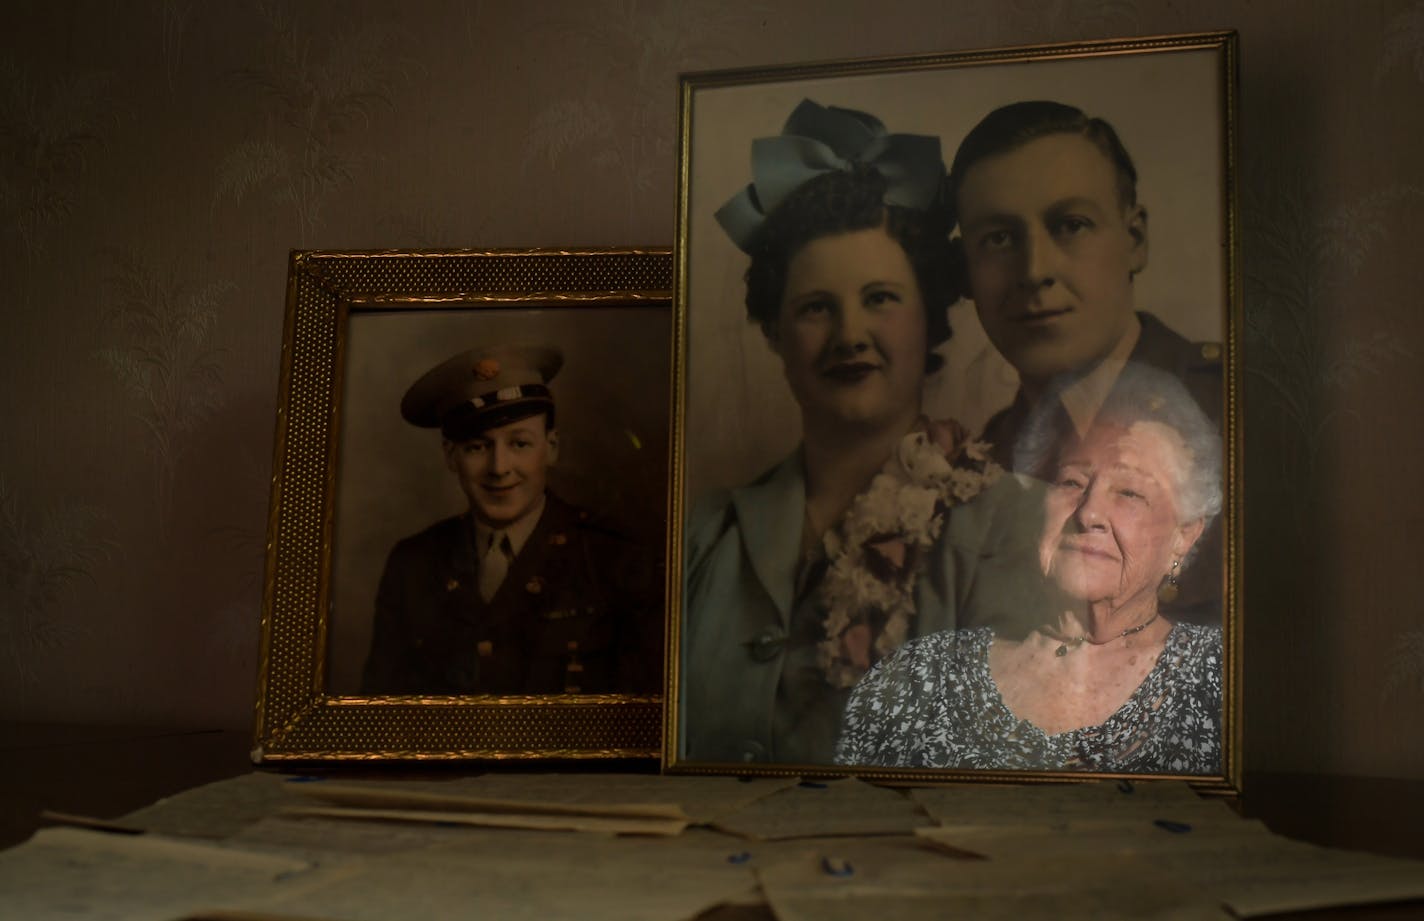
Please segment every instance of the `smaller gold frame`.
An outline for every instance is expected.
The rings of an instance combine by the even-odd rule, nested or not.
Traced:
[[[295,251],[290,259],[267,545],[253,760],[500,759],[592,759],[657,757],[662,717],[660,697],[648,695],[566,694],[511,696],[346,696],[329,691],[328,653],[333,609],[333,540],[336,524],[348,328],[354,313],[499,309],[555,312],[573,308],[634,308],[656,314],[666,325],[671,305],[672,260],[667,248],[467,251]],[[665,402],[666,380],[647,382],[651,400]]]

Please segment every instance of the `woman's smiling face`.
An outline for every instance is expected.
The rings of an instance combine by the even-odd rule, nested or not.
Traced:
[[[790,259],[779,318],[770,338],[807,427],[883,428],[918,416],[927,358],[927,329],[925,309],[917,278],[903,247],[880,227],[816,238],[805,245]]]
[[[1040,560],[1044,570],[1068,595],[1090,603],[1107,603],[1116,609],[1135,602],[1155,604],[1156,588],[1201,533],[1202,521],[1179,522],[1178,484],[1183,482],[1184,465],[1190,462],[1180,436],[1171,428],[1152,422],[1139,422],[1128,426],[1100,421],[1082,439],[1062,449],[1045,502],[1045,527],[1040,546]]]

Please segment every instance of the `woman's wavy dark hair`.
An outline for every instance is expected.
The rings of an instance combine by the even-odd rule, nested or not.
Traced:
[[[779,317],[790,261],[807,244],[818,239],[844,233],[883,227],[905,252],[917,280],[926,313],[928,346],[931,350],[951,338],[947,309],[962,296],[962,249],[948,237],[953,221],[944,207],[921,211],[884,203],[888,181],[874,168],[858,167],[852,170],[827,172],[808,181],[795,190],[768,215],[750,249],[751,263],[746,273],[746,307],[749,319],[757,323],[770,339]],[[943,360],[931,351],[927,357],[926,373],[936,371]]]

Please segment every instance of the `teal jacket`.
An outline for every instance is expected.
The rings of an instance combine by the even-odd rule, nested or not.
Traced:
[[[794,597],[805,502],[803,465],[799,451],[744,488],[705,497],[688,520],[685,537],[678,696],[678,755],[683,761],[830,765],[849,691],[827,683],[816,661],[816,647],[824,636],[813,592]],[[1036,547],[1042,518],[1041,490],[1007,475],[973,501],[950,509],[941,537],[918,578],[912,637],[962,626],[992,624],[1009,631],[1042,610]]]

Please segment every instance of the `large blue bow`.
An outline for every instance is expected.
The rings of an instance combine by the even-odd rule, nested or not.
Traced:
[[[767,214],[800,185],[822,173],[848,170],[857,165],[871,166],[889,182],[884,202],[917,210],[928,210],[939,197],[945,171],[938,137],[906,134],[888,134],[884,125],[874,116],[849,109],[824,107],[806,98],[790,115],[780,136],[755,139],[752,146],[752,182],[717,210],[716,219],[737,246],[748,253]]]

